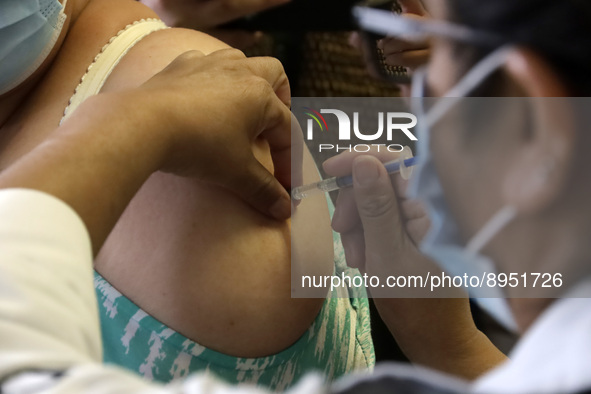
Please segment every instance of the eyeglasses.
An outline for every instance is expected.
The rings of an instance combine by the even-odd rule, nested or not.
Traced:
[[[436,20],[420,20],[407,18],[400,15],[400,8],[396,1],[373,0],[362,4],[353,8],[353,15],[360,30],[360,34],[366,47],[365,52],[370,55],[370,68],[382,78],[395,83],[411,83],[411,78],[405,68],[387,65],[382,51],[377,46],[378,41],[388,36],[411,42],[424,41],[433,37],[442,37],[457,41],[485,47],[496,48],[503,45],[506,40],[495,34],[470,28],[452,23]]]

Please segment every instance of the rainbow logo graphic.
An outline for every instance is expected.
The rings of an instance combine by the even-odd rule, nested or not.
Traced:
[[[310,108],[306,107],[303,108],[308,112],[304,113],[309,116],[316,121],[320,128],[323,132],[326,128],[326,131],[328,131],[328,127],[326,122],[323,116],[318,112]]]

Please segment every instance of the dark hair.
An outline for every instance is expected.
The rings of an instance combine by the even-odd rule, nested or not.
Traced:
[[[450,21],[463,25],[497,34],[507,43],[514,43],[531,49],[546,59],[569,87],[572,96],[591,96],[591,0],[447,0]],[[469,66],[491,52],[491,48],[468,46],[458,43],[457,50],[469,58]]]

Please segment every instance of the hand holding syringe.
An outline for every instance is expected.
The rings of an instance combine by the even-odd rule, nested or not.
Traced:
[[[307,197],[321,193],[331,192],[339,189],[353,186],[353,179],[352,175],[348,175],[348,176],[336,177],[331,178],[311,184],[293,188],[291,194],[293,200],[301,200]],[[406,148],[401,152],[401,156],[396,160],[384,164],[387,171],[390,174],[400,173],[403,179],[409,179],[412,173],[412,168],[417,162],[417,158],[412,155],[410,149]]]

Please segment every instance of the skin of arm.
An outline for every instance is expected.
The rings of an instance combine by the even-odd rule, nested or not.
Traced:
[[[273,164],[274,154],[289,159],[289,144],[283,144],[285,150],[271,149],[268,139],[280,135],[278,125],[285,121],[276,104],[289,104],[289,88],[283,71],[274,74],[255,61],[250,61],[244,73],[238,68],[224,69],[213,64],[202,74],[204,78],[184,86],[183,80],[143,92],[147,97],[132,105],[143,105],[144,100],[167,101],[182,108],[166,107],[169,111],[149,116],[138,127],[145,128],[147,139],[153,126],[170,133],[170,124],[179,120],[175,113],[198,120],[200,138],[187,145],[205,147],[198,153],[178,147],[182,157],[208,157],[206,162],[200,161],[184,172],[164,170],[150,175],[124,211],[96,259],[96,269],[114,286],[148,313],[182,334],[209,348],[234,356],[255,357],[275,354],[295,343],[309,327],[323,304],[323,299],[291,299],[291,241],[292,227],[320,243],[319,248],[305,247],[302,260],[329,274],[333,270],[332,241],[326,202],[319,199],[299,208],[297,214],[303,217],[315,211],[326,217],[320,226],[312,222],[303,227],[287,221],[278,221],[261,214],[223,186],[215,176],[225,174],[228,182],[242,182],[248,188],[248,178],[242,176],[245,164],[254,156],[260,166],[289,182],[289,172],[280,174]],[[0,168],[6,168],[43,141],[53,132],[73,91],[90,63],[109,39],[128,24],[141,19],[155,17],[153,12],[137,2],[125,0],[92,0],[74,22],[52,67],[20,111],[7,122],[0,136]],[[181,29],[170,29],[150,34],[127,53],[106,82],[102,93],[116,93],[135,88],[161,70],[181,53],[195,49],[206,53],[226,48],[225,44],[202,33]],[[220,83],[218,78],[227,72],[240,74],[244,83]],[[306,182],[319,177],[313,165],[307,165]],[[267,85],[257,84],[252,74],[264,71]],[[246,129],[256,130],[267,129],[266,135],[259,136],[235,131]],[[179,92],[185,92],[189,87],[196,102],[182,100]],[[279,97],[263,105],[260,98],[271,97],[274,89]],[[270,120],[267,124],[255,124],[260,115]],[[261,104],[262,114],[253,110],[253,105]],[[217,168],[228,169],[217,174],[211,172]],[[184,126],[196,125],[183,118]],[[230,56],[236,59],[242,56],[235,52]],[[273,108],[277,113],[265,113]],[[196,68],[201,62],[195,58]]]
[[[323,303],[323,299],[291,299],[291,264],[314,264],[321,273],[330,274],[333,267],[332,240],[326,200],[319,198],[300,206],[291,221],[281,223],[264,217],[251,209],[233,195],[219,188],[162,173],[153,174],[128,207],[96,260],[96,270],[112,284],[148,312],[172,328],[203,345],[226,354],[243,357],[257,357],[275,354],[297,341],[316,317]],[[184,29],[171,29],[153,33],[134,47],[122,60],[106,82],[103,92],[111,92],[141,84],[180,52],[196,48],[205,53],[227,47],[222,43],[200,32]],[[274,171],[265,139],[257,139],[251,146],[255,156],[270,172]],[[313,238],[316,245],[307,244],[297,261],[292,261],[291,238],[306,237]],[[318,174],[307,154],[304,169],[305,182],[318,181]],[[221,113],[218,118],[210,117],[209,121],[231,127],[234,120]],[[308,223],[296,217],[314,215],[317,219]]]
[[[375,303],[380,315],[405,354],[412,362],[470,380],[474,380],[506,361],[506,356],[496,348],[484,334],[475,327],[467,300],[463,299],[384,299],[376,298]]]
[[[239,72],[244,69],[257,68],[260,75],[275,75],[281,78],[282,70],[271,71],[279,64],[258,59],[243,59],[230,49],[206,57],[196,50],[182,54],[162,72],[140,87],[116,93],[100,94],[89,99],[61,126],[44,141],[2,172],[0,178],[0,188],[30,188],[51,194],[70,205],[80,216],[89,229],[95,254],[99,250],[129,201],[149,176],[159,169],[207,180],[208,176],[203,170],[209,159],[203,142],[211,141],[202,135],[207,128],[201,116],[187,113],[182,106],[186,104],[208,109],[202,97],[194,93],[196,85],[204,88],[204,81],[211,80],[210,69],[222,70],[215,79],[214,87],[218,90],[222,85],[241,86],[271,85],[277,81],[268,81],[252,72]],[[272,98],[273,94],[250,100],[252,115],[242,114],[247,128],[271,123],[287,132],[290,125],[289,109]],[[156,120],[167,117],[171,121],[170,128],[164,130]],[[175,88],[173,81],[185,86],[184,90]],[[214,180],[219,169],[210,169]],[[189,155],[183,155],[183,150],[190,150]],[[239,137],[241,129],[232,133]],[[265,106],[275,109],[262,111]],[[171,119],[171,111],[178,116]],[[227,168],[221,172],[232,171]],[[255,119],[248,120],[253,114]]]
[[[95,96],[82,105],[79,111],[54,134],[32,152],[4,171],[0,177],[0,188],[27,188],[46,192],[64,201],[78,213],[88,228],[95,253],[101,246],[126,205],[148,176],[162,165],[166,150],[165,140],[155,128],[147,128],[145,123],[154,112],[143,113],[149,109],[145,106],[138,116],[129,116],[138,110],[125,111],[130,106],[125,94]],[[109,142],[115,135],[119,135],[117,145]],[[111,185],[108,198],[104,186],[107,182]],[[126,96],[137,99],[132,93]],[[142,138],[149,133],[152,138]]]
[[[111,392],[115,387],[122,392],[156,392],[177,393],[184,392],[215,393],[235,391],[232,387],[218,381],[212,374],[192,375],[185,384],[167,387],[151,384],[132,373],[101,364],[101,345],[95,295],[91,283],[91,259],[88,238],[78,218],[61,204],[36,196],[35,203],[46,202],[35,210],[23,211],[22,201],[16,215],[7,215],[9,219],[19,218],[27,222],[4,227],[5,245],[1,262],[2,279],[11,283],[3,292],[1,318],[4,343],[0,356],[2,363],[0,374],[3,386],[12,390],[70,392],[73,387]],[[49,193],[70,205],[82,219],[96,249],[117,220],[118,216],[141,183],[154,171],[161,168],[176,169],[172,156],[176,151],[171,132],[163,133],[160,127],[151,127],[151,116],[162,115],[163,105],[146,98],[146,91],[136,90],[124,93],[99,95],[90,99],[80,107],[79,111],[49,138],[0,175],[0,189],[27,188]],[[42,210],[60,208],[62,228],[72,231],[56,232]],[[300,392],[325,393],[319,377],[312,386],[310,378]],[[181,133],[175,136],[186,144],[195,139]],[[245,387],[240,391],[262,393],[262,389]],[[184,99],[198,104],[198,100],[185,93]],[[34,220],[27,220],[27,213],[33,215]],[[185,61],[194,61],[193,57],[185,57]],[[15,237],[23,242],[11,242]],[[6,205],[3,213],[12,208]],[[49,249],[55,253],[47,255]]]

